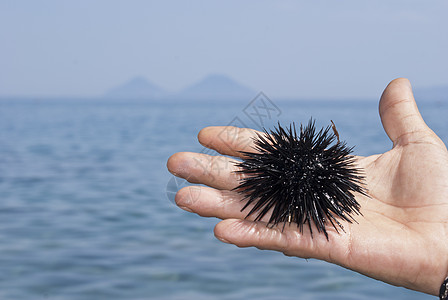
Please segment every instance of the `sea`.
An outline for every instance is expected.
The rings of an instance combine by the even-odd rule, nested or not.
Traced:
[[[222,243],[214,237],[213,230],[219,219],[201,217],[178,208],[172,201],[176,191],[189,183],[172,176],[166,169],[166,161],[174,152],[187,151],[211,153],[197,142],[197,134],[201,128],[214,125],[229,125],[249,127],[256,129],[269,128],[277,124],[306,123],[312,117],[318,126],[328,126],[332,119],[342,139],[355,146],[354,153],[358,155],[371,155],[387,151],[392,145],[383,130],[378,113],[378,101],[374,99],[342,101],[318,100],[275,100],[261,93],[250,99],[235,101],[157,101],[94,99],[0,99],[0,299],[23,300],[69,300],[218,299],[345,299],[435,299],[421,293],[389,285],[335,265],[316,260],[287,257],[280,253],[249,248],[242,248]],[[448,142],[448,103],[423,101],[418,104],[427,123],[444,141]]]

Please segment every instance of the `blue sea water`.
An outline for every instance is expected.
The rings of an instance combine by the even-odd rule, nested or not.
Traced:
[[[312,115],[319,125],[328,125],[331,118],[336,124],[341,138],[356,146],[355,154],[368,155],[383,152],[392,146],[383,131],[378,116],[376,101],[333,102],[329,101],[272,101],[276,106],[270,111],[258,106],[258,115],[253,113],[256,103],[242,102],[170,102],[59,100],[4,100],[0,101],[0,299],[76,299],[383,299],[434,299],[427,295],[388,285],[328,263],[284,256],[279,253],[251,248],[241,249],[220,242],[213,237],[213,227],[219,220],[212,218],[202,218],[177,208],[170,199],[177,188],[186,183],[174,180],[166,169],[166,159],[177,151],[205,151],[197,142],[196,135],[201,128],[210,125],[242,124],[259,129],[261,120],[266,127],[279,120],[283,123],[306,122]],[[424,102],[419,105],[425,120],[444,141],[448,141],[447,103]]]

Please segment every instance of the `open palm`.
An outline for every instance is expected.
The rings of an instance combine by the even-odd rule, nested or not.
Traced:
[[[194,183],[202,183],[211,187],[185,187],[176,194],[176,203],[183,209],[194,212],[202,216],[211,216],[223,219],[215,228],[215,234],[219,240],[242,247],[254,246],[261,249],[277,250],[287,255],[320,259],[337,264],[388,283],[436,295],[442,282],[448,273],[448,154],[444,144],[426,125],[420,115],[414,100],[409,82],[405,79],[396,79],[389,84],[382,96],[379,110],[384,129],[393,143],[393,148],[383,154],[357,158],[357,164],[364,169],[369,197],[356,194],[363,216],[356,216],[357,223],[342,222],[345,232],[337,233],[334,228],[328,226],[329,241],[323,234],[311,235],[305,226],[303,234],[293,225],[284,227],[280,224],[273,228],[265,226],[269,215],[257,223],[250,217],[245,219],[247,211],[241,212],[244,203],[240,194],[231,190],[239,184],[240,175],[236,173],[235,160],[222,156],[211,156],[195,153],[177,153],[168,160],[168,168],[174,174]],[[208,127],[201,131],[198,138],[202,144],[225,155],[239,157],[239,151],[253,151],[251,142],[257,131],[232,127]]]

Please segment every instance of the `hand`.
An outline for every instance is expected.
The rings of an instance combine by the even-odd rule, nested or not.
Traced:
[[[337,233],[331,225],[327,227],[329,240],[322,234],[314,234],[312,239],[306,225],[302,234],[295,225],[283,227],[282,223],[273,228],[265,226],[269,216],[258,222],[253,222],[254,217],[245,218],[249,209],[241,212],[244,203],[240,194],[231,190],[239,184],[240,175],[236,174],[235,160],[222,156],[211,156],[195,153],[175,153],[168,161],[168,168],[174,175],[182,177],[193,183],[201,183],[212,187],[185,187],[176,194],[176,204],[184,209],[203,216],[224,219],[215,226],[215,236],[222,241],[242,247],[252,246],[262,249],[277,250],[289,256],[319,259],[334,263],[387,283],[437,295],[441,284],[448,274],[448,154],[445,145],[424,122],[415,103],[409,81],[405,79],[396,79],[390,83],[383,93],[378,107],[384,129],[393,143],[393,149],[382,154],[358,158],[357,163],[366,172],[365,182],[370,198],[357,194],[356,199],[360,203],[363,216],[355,216],[358,223],[341,222],[346,232]],[[257,131],[232,127],[209,127],[202,129],[198,136],[200,143],[225,155],[239,157],[239,151],[253,151],[251,141]]]

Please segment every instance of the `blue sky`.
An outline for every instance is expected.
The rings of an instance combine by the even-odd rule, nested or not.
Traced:
[[[416,87],[448,84],[448,0],[423,1],[419,0],[371,1],[359,0],[267,1],[261,0],[229,1],[147,1],[82,0],[74,1],[0,1],[0,95],[25,96],[99,96],[110,88],[137,76],[144,76],[155,84],[172,91],[181,89],[212,73],[226,74],[255,90],[264,92],[271,97],[350,98],[377,98],[387,83],[395,77],[408,77]]]

